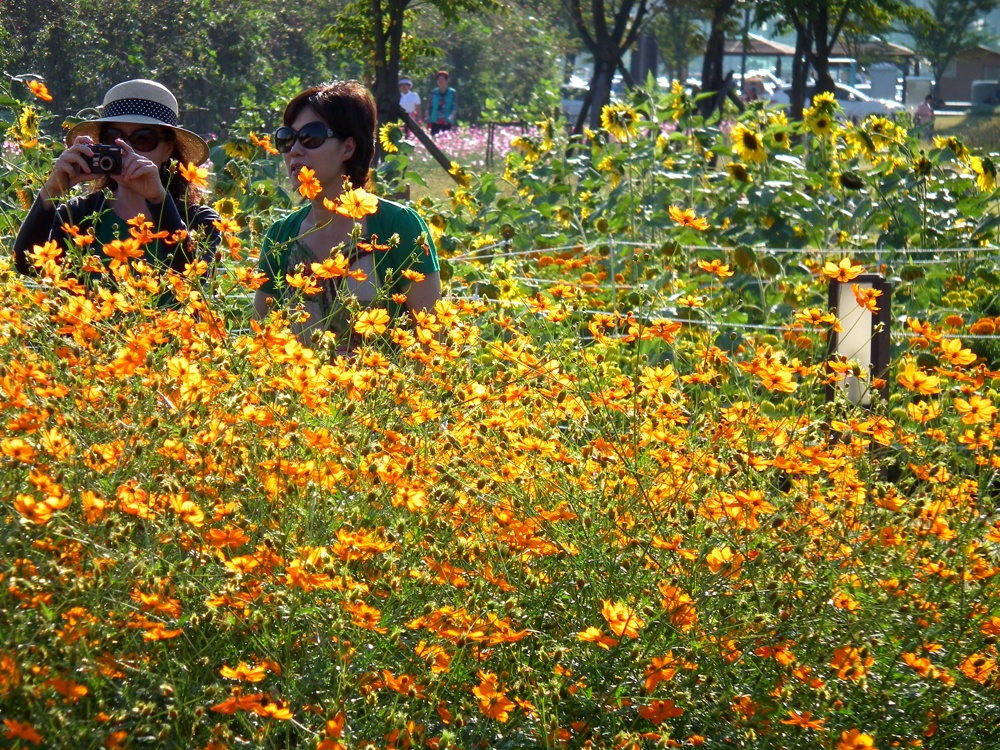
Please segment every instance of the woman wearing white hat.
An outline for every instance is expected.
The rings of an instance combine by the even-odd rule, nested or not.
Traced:
[[[191,236],[200,229],[207,239],[207,248],[213,255],[220,236],[212,222],[220,218],[212,208],[197,203],[198,194],[181,174],[168,169],[171,159],[182,164],[200,164],[208,158],[208,146],[200,136],[177,126],[178,104],[172,93],[160,83],[138,78],[114,86],[105,94],[101,118],[80,123],[71,129],[66,138],[67,147],[57,159],[22,226],[14,243],[16,267],[24,275],[33,271],[28,255],[33,247],[54,239],[65,253],[69,236],[63,228],[67,225],[93,231],[96,247],[86,249],[91,254],[115,239],[129,237],[128,221],[141,214],[154,223],[155,231],[169,234],[145,246],[145,259],[155,265],[181,272],[197,255]],[[87,195],[60,202],[66,191],[89,180],[95,188]],[[171,244],[168,238],[177,236],[178,229],[187,231],[189,239]],[[121,153],[104,156],[100,146],[117,146]],[[104,188],[110,188],[112,198],[107,197]]]

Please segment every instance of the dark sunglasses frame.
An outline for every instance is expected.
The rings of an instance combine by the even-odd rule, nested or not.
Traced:
[[[109,145],[114,145],[115,141],[120,138],[131,145],[136,151],[147,153],[151,152],[164,142],[170,142],[174,140],[174,135],[173,131],[158,129],[154,127],[141,127],[129,135],[113,127],[102,127],[100,135],[100,142]]]
[[[325,143],[327,139],[332,138],[342,139],[344,138],[320,121],[307,123],[298,132],[286,125],[278,128],[273,135],[274,147],[281,153],[288,153],[297,139],[304,148],[311,150],[317,148]]]

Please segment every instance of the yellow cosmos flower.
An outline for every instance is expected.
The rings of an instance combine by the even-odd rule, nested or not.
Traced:
[[[852,264],[851,260],[847,258],[843,258],[837,264],[832,261],[827,261],[823,268],[823,273],[830,278],[845,283],[852,280],[863,273],[864,269],[863,266]]]
[[[365,337],[375,335],[379,335],[385,332],[391,319],[387,311],[381,308],[373,308],[361,312],[354,326],[354,331],[359,334]]]
[[[359,220],[378,211],[378,198],[362,188],[356,188],[343,193],[334,201],[324,198],[324,206],[328,209],[346,217]]]

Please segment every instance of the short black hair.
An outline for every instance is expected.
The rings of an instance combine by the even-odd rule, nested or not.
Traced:
[[[283,124],[290,126],[304,108],[311,107],[341,139],[353,138],[355,142],[355,151],[344,165],[345,176],[349,178],[353,187],[365,187],[369,185],[370,169],[374,158],[377,111],[374,99],[369,90],[357,80],[348,80],[312,87],[302,92],[290,101],[283,112]]]

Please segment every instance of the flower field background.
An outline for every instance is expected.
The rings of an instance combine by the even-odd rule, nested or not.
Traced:
[[[495,174],[454,166],[455,188],[418,201],[441,252],[447,297],[411,328],[357,323],[366,343],[354,358],[333,358],[329,336],[305,349],[289,331],[289,315],[251,322],[256,256],[264,230],[298,198],[259,133],[213,145],[209,197],[225,218],[218,257],[172,278],[128,254],[146,238],[142,227],[116,249],[106,281],[85,289],[73,269],[103,267],[82,235],[60,266],[50,246],[35,250],[36,278],[18,277],[9,261],[14,234],[59,148],[58,125],[17,81],[0,94],[6,139],[0,163],[0,421],[0,742],[4,747],[615,748],[650,747],[785,748],[997,747],[1000,536],[998,426],[1000,242],[995,164],[956,139],[920,144],[899,121],[842,125],[831,102],[820,102],[799,125],[756,106],[737,122],[704,123],[683,91],[608,108],[603,130],[571,144],[548,122],[515,139]],[[890,396],[867,409],[826,396],[827,387],[869,367],[829,356],[827,337],[840,323],[824,306],[830,278],[849,281],[864,269],[893,280]],[[415,149],[390,126],[377,191],[392,194],[421,179]],[[156,304],[168,288],[177,304]]]

